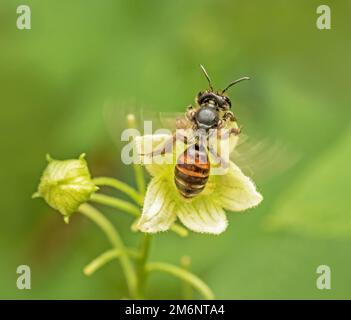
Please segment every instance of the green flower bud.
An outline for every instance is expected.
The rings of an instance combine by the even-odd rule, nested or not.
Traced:
[[[47,154],[47,159],[49,163],[43,173],[38,187],[38,191],[33,195],[33,198],[39,197],[43,197],[48,204],[53,208],[58,210],[64,217],[65,222],[68,223],[70,215],[76,211],[80,205],[87,201],[90,197],[98,188],[93,182],[90,175],[86,160],[84,158],[86,154],[82,154],[78,160],[74,159],[70,160],[54,160]]]

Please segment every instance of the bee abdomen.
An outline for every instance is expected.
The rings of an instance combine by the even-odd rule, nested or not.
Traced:
[[[175,168],[175,173],[174,180],[178,190],[185,198],[189,198],[194,197],[203,191],[205,187],[208,180],[210,169],[210,165],[208,161],[204,162],[199,162],[199,155],[197,151],[196,153],[195,160],[193,157],[192,163],[187,163],[187,159],[185,153],[181,156]]]

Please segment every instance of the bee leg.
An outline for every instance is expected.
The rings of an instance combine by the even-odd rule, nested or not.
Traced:
[[[217,130],[219,130],[223,128],[225,124],[225,119],[220,119],[217,124]]]
[[[142,156],[155,157],[153,156],[163,155],[167,153],[171,152],[174,141],[173,137],[169,139],[168,139],[163,146],[148,153],[140,154]]]
[[[232,122],[236,122],[237,120],[232,111],[226,111],[223,116],[223,120],[225,121],[229,119]]]
[[[143,156],[147,156],[154,157],[160,155],[164,155],[167,153],[171,153],[173,150],[174,143],[178,140],[179,141],[181,141],[186,144],[188,143],[187,138],[187,137],[179,133],[174,133],[172,137],[165,142],[164,146],[161,147],[149,153],[145,154],[140,154]]]
[[[237,136],[238,135],[241,133],[242,126],[238,127],[240,128],[234,128],[222,130],[220,130],[224,128],[219,128],[221,129],[217,130],[217,138],[220,139],[227,139],[233,134]]]
[[[222,168],[225,169],[229,168],[229,162],[225,160],[219,155],[217,153],[214,149],[210,146],[208,149],[211,154],[213,155],[216,160],[217,164],[218,162]]]
[[[225,139],[229,137],[232,134],[238,135],[241,131],[241,128],[233,128],[229,130],[224,130],[224,133],[222,130],[225,126],[226,125],[226,121],[229,120],[232,122],[236,122],[237,120],[232,111],[227,111],[223,114],[222,119],[219,120],[217,124],[217,130],[215,130],[217,133],[217,138],[221,138],[219,139],[225,138]],[[214,134],[212,133],[209,135],[211,136]]]
[[[209,137],[210,138],[212,138],[215,134],[217,135],[217,139],[221,140],[222,139],[228,139],[230,135],[234,134],[235,135],[239,135],[241,132],[242,126],[238,128],[224,129],[224,125],[225,124],[221,125],[223,123],[219,123],[220,125],[214,130],[210,130]]]
[[[194,109],[195,108],[191,105],[187,107],[187,111],[185,115],[188,120],[190,121],[194,121],[196,112]]]
[[[238,135],[240,134],[242,130],[242,126],[238,127],[240,128],[232,128],[229,133],[230,134]]]
[[[184,144],[188,144],[189,141],[188,140],[187,136],[184,135],[178,132],[173,135],[173,140],[174,142],[179,141],[183,142]]]

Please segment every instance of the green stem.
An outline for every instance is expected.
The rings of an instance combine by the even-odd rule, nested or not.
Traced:
[[[112,187],[126,194],[127,195],[139,205],[143,206],[143,196],[138,193],[135,189],[131,187],[127,184],[114,178],[104,177],[99,177],[93,179],[94,184],[100,186],[107,186]]]
[[[137,261],[137,265],[138,293],[141,297],[143,295],[144,287],[146,279],[146,272],[145,268],[146,262],[148,258],[152,236],[145,234],[144,235],[140,245],[140,257]],[[143,197],[142,201],[140,205],[142,206],[144,202],[144,198],[146,189],[143,169],[141,165],[134,162],[133,166],[135,179],[139,192]],[[134,114],[129,114],[127,118],[129,128],[136,128],[136,122]]]
[[[108,206],[119,209],[136,217],[140,216],[140,211],[138,207],[134,205],[129,202],[113,197],[102,194],[95,193],[91,195],[90,200],[94,202]]]
[[[195,288],[202,294],[205,299],[210,300],[214,300],[214,295],[210,288],[200,279],[192,273],[177,266],[165,263],[159,262],[152,263],[148,263],[146,266],[146,271],[148,272],[157,271],[161,271],[170,274],[183,280],[187,282]]]
[[[139,258],[137,261],[137,268],[138,286],[138,290],[139,294],[143,295],[144,288],[147,276],[147,273],[145,268],[149,253],[152,240],[152,236],[148,234],[145,233],[142,240],[141,241]]]
[[[115,249],[120,251],[121,254],[119,258],[123,271],[125,275],[129,292],[132,297],[137,297],[136,291],[137,287],[137,280],[134,268],[128,256],[124,245],[117,231],[107,218],[99,211],[90,205],[85,203],[80,206],[78,210],[81,213],[98,225],[105,234]]]
[[[183,295],[185,300],[192,300],[193,298],[193,289],[190,284],[186,281],[183,280],[182,283]],[[189,256],[182,256],[180,262],[181,266],[184,270],[189,271],[190,269],[190,267],[191,261]]]
[[[139,193],[143,195],[145,195],[145,188],[146,190],[145,183],[144,174],[142,166],[139,164],[134,163],[133,167],[134,171],[135,178]],[[128,127],[133,129],[137,127],[135,116],[133,114],[129,114],[127,117]]]
[[[110,250],[105,252],[96,258],[86,266],[83,270],[84,274],[88,276],[92,275],[93,273],[104,265],[112,260],[121,256],[121,251],[116,249],[112,249]]]
[[[143,195],[145,195],[146,186],[145,185],[144,175],[142,166],[137,164],[134,164],[133,169],[134,167],[134,172],[136,180],[136,182],[139,192]]]
[[[111,261],[116,258],[119,258],[122,254],[121,250],[116,249],[112,249],[103,253],[88,264],[83,270],[84,274],[88,276],[92,275],[92,274],[107,263]],[[129,249],[125,251],[129,254],[128,255],[135,258],[139,257],[139,254],[133,250]]]
[[[173,223],[170,228],[170,229],[181,237],[187,237],[189,233],[188,230],[181,226],[175,223]]]

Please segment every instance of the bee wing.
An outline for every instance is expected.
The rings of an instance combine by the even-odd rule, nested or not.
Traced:
[[[192,123],[187,119],[184,112],[160,112],[159,114],[159,118],[164,128],[171,129],[173,132],[177,129],[189,129],[192,127]]]
[[[123,131],[128,128],[128,124],[127,117],[129,114],[138,115],[138,110],[137,106],[134,101],[120,101],[106,100],[103,106],[103,117],[106,129],[115,145],[119,147],[121,146],[121,135]],[[137,127],[139,130],[138,119],[137,115],[135,121],[137,123]]]
[[[297,163],[301,157],[299,153],[293,150],[281,141],[272,141],[268,139],[259,140],[240,134],[238,142],[235,148],[229,157],[235,164],[239,166],[244,173],[251,177],[256,181],[265,181],[285,172]]]
[[[142,128],[144,123],[147,121],[152,123],[152,131],[160,130],[161,129],[173,132],[177,129],[181,128],[185,129],[191,127],[191,123],[185,116],[185,112],[159,112],[151,111],[150,108],[139,108],[135,114],[138,121],[140,127]]]
[[[121,145],[121,132],[128,128],[127,116],[131,114],[134,116],[135,128],[139,130],[140,135],[153,134],[156,130],[165,129],[163,133],[171,133],[174,131],[176,120],[176,115],[167,115],[167,122],[163,122],[163,116],[158,112],[150,111],[150,108],[138,104],[132,100],[130,101],[105,101],[103,108],[103,115],[107,130],[115,144],[119,146]]]
[[[128,115],[133,115],[133,128],[139,131],[138,136],[153,135],[158,129],[165,129],[161,132],[156,132],[159,134],[167,134],[171,135],[173,133],[171,129],[166,130],[162,124],[159,113],[151,111],[147,107],[138,105],[133,101],[120,102],[109,101],[104,104],[103,113],[104,121],[106,125],[106,128],[111,138],[119,149],[124,143],[121,138],[124,131],[130,128],[130,124],[128,120]]]
[[[159,151],[166,146],[168,151],[172,150],[172,144],[170,140],[176,128],[176,123],[179,128],[179,121],[185,120],[186,124],[189,122],[185,118],[184,113],[163,113],[150,111],[150,108],[137,106],[135,102],[112,102],[110,101],[104,104],[104,117],[107,129],[116,145],[120,148],[123,143],[121,140],[121,136],[124,130],[129,128],[127,118],[131,113],[134,117],[135,123],[135,127],[139,132],[138,136],[146,138],[144,139],[138,139],[138,149],[139,157],[143,158],[142,154],[146,154]],[[177,154],[184,149],[184,145],[178,141],[177,146]]]

